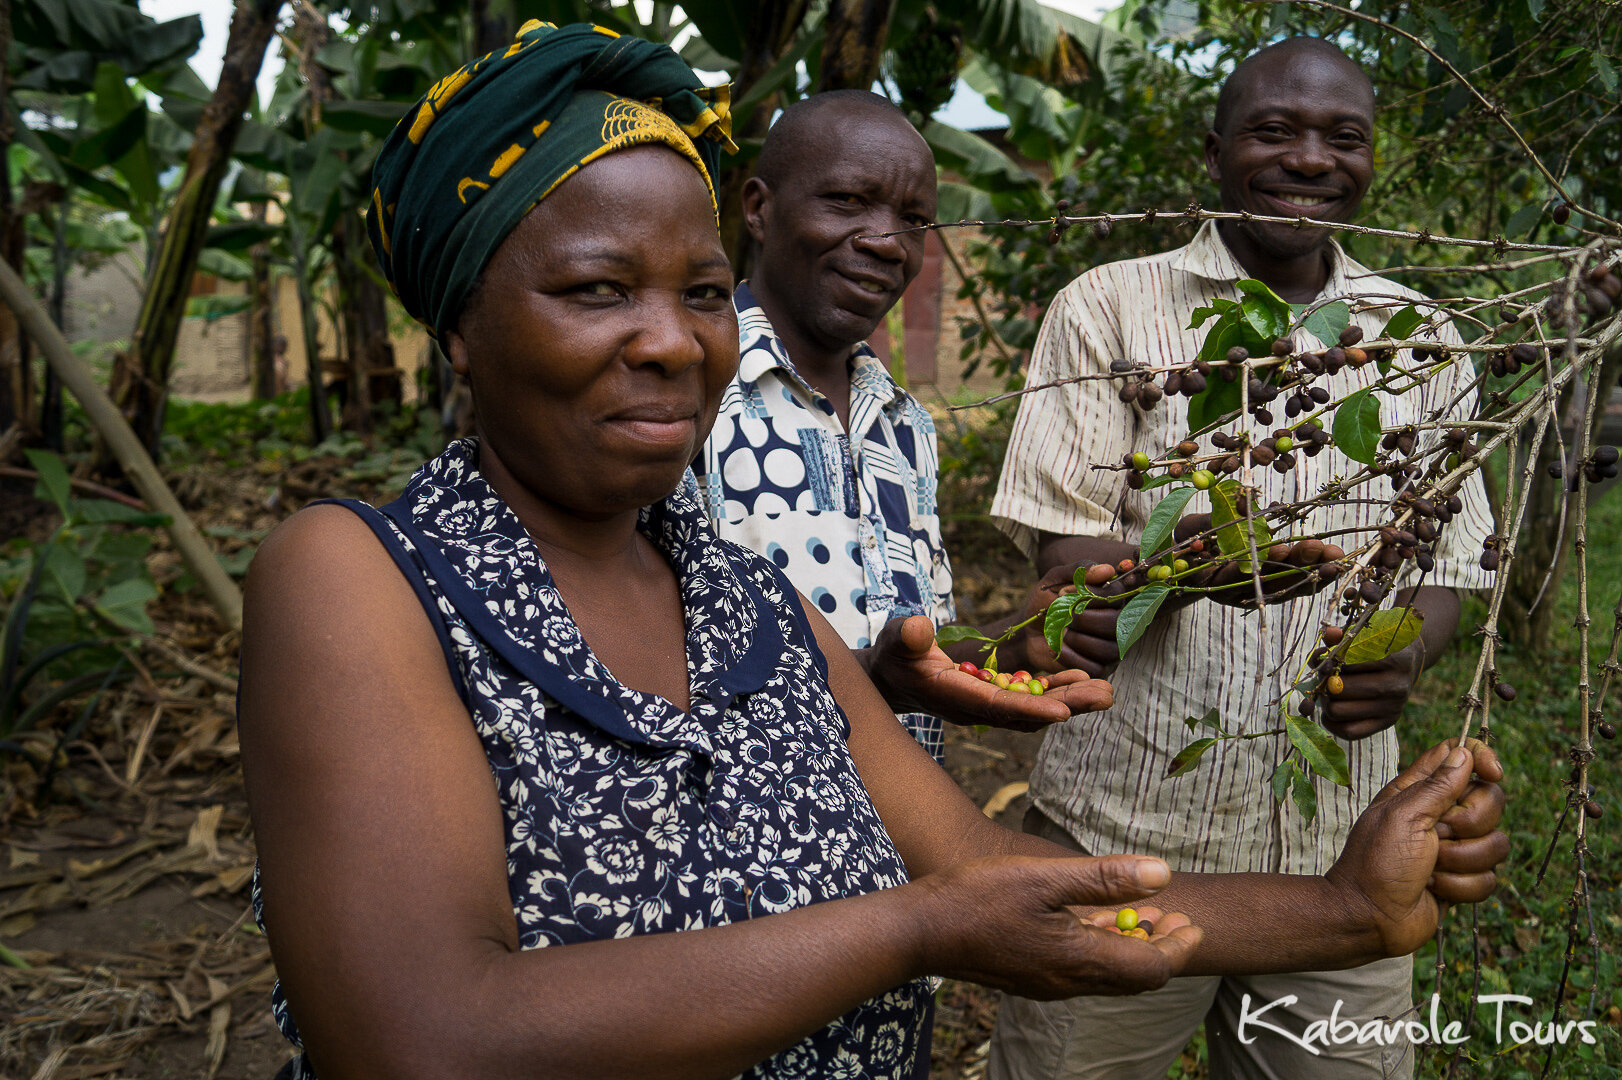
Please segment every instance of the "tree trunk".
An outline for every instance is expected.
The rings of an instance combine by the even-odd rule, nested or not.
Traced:
[[[821,64],[816,85],[817,92],[838,89],[871,89],[878,76],[895,0],[830,0],[825,22],[825,37]]]
[[[1566,463],[1561,480],[1550,477],[1546,469],[1558,458],[1558,448],[1552,432],[1545,440],[1532,479],[1525,533],[1517,540],[1517,551],[1499,625],[1506,642],[1539,654],[1548,649],[1557,607],[1556,599],[1570,560],[1575,528],[1570,500],[1565,503],[1566,521],[1561,525],[1562,492],[1581,467]],[[1596,446],[1605,414],[1606,404],[1622,370],[1622,347],[1611,349],[1604,359],[1597,390],[1601,398],[1591,434]],[[1576,416],[1566,447],[1573,454],[1580,440],[1583,415]],[[1590,506],[1597,494],[1591,486]],[[1560,416],[1567,412],[1563,401]]]
[[[0,308],[0,438],[15,425],[27,425],[32,415],[29,372],[20,325],[10,308]],[[11,116],[8,64],[0,63],[0,258],[22,274],[22,245],[24,238],[21,215],[16,210],[12,191],[9,153],[14,134]],[[10,0],[0,0],[0,57],[9,56],[11,43]]]
[[[218,192],[281,6],[281,0],[237,0],[219,80],[195,133],[182,183],[162,237],[128,353],[120,355],[113,371],[112,396],[148,451],[156,457],[163,424],[169,374],[191,284]],[[98,464],[109,469],[117,465],[104,447]]]
[[[748,27],[738,75],[734,82],[733,101],[740,100],[792,47],[807,14],[810,0],[782,0],[776,3],[761,5]],[[734,269],[740,279],[748,275],[753,254],[753,244],[742,224],[742,188],[753,173],[753,159],[743,159],[722,168],[717,195],[720,212],[720,232],[725,249],[732,255]],[[734,139],[742,147],[765,136],[773,115],[782,102],[783,92],[775,91],[759,101],[750,114],[733,132]]]
[[[276,356],[274,322],[274,293],[272,287],[270,252],[268,242],[253,246],[250,252],[251,273],[248,285],[249,310],[246,333],[246,354],[249,359],[251,393],[254,400],[270,400],[277,392]],[[268,203],[261,201],[254,204],[251,213],[253,221],[264,223],[268,215]]]
[[[472,25],[472,55],[477,57],[506,46],[512,41],[515,30],[509,17],[512,13],[512,0],[473,0],[470,9],[470,18]]]

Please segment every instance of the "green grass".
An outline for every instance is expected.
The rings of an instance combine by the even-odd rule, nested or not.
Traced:
[[[1557,843],[1545,877],[1538,883],[1538,872],[1566,803],[1580,716],[1577,692],[1580,667],[1577,575],[1573,564],[1556,597],[1555,628],[1548,653],[1536,655],[1504,646],[1499,653],[1498,670],[1520,691],[1514,703],[1493,702],[1491,738],[1507,769],[1505,826],[1514,846],[1496,895],[1474,911],[1481,994],[1516,994],[1532,998],[1534,1005],[1505,1005],[1503,1042],[1494,1038],[1494,1006],[1478,1007],[1476,1031],[1453,1075],[1515,1078],[1541,1076],[1549,1048],[1514,1044],[1508,1022],[1548,1021],[1554,1009],[1564,963],[1575,871],[1570,824]],[[1617,983],[1618,931],[1622,926],[1616,891],[1622,876],[1614,830],[1622,810],[1612,796],[1617,789],[1619,744],[1597,738],[1588,781],[1606,816],[1588,823],[1588,869],[1592,880],[1594,931],[1599,941],[1599,971],[1595,972],[1585,924],[1569,974],[1563,1019],[1583,1019],[1597,975],[1595,1044],[1555,1047],[1549,1076],[1609,1077],[1622,1075],[1622,1027],[1605,1020],[1609,1009],[1622,1006],[1622,987]],[[1410,705],[1402,735],[1407,753],[1458,732],[1463,718],[1456,707],[1474,675],[1487,608],[1484,595],[1467,597],[1457,639],[1448,655],[1428,673]],[[1589,508],[1590,684],[1596,692],[1612,636],[1613,610],[1622,591],[1622,498],[1611,496]],[[1463,1021],[1472,1010],[1471,910],[1460,908],[1446,917],[1441,992],[1444,1012]],[[1435,945],[1424,948],[1416,961],[1415,1000],[1426,1005],[1437,984]],[[1427,1047],[1419,1055],[1417,1076],[1445,1075],[1447,1052]],[[1618,720],[1617,691],[1613,688],[1606,713]]]

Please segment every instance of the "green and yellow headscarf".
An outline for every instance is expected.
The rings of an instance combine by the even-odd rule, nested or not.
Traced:
[[[385,275],[408,311],[441,339],[454,328],[470,289],[503,240],[529,210],[579,168],[612,151],[647,142],[668,145],[692,161],[704,177],[715,209],[716,176],[722,149],[731,150],[728,86],[707,88],[670,47],[584,24],[561,27],[533,20],[521,28],[512,46],[490,53],[439,80],[392,132],[375,162],[368,231]]]

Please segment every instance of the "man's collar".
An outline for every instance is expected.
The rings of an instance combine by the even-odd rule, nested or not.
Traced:
[[[1187,246],[1174,253],[1170,263],[1171,269],[1187,272],[1213,281],[1232,282],[1252,276],[1243,267],[1221,237],[1216,220],[1207,220]],[[1330,272],[1320,296],[1341,296],[1354,294],[1353,279],[1370,275],[1371,271],[1349,257],[1332,237],[1328,242]]]
[[[771,370],[780,370],[810,393],[816,393],[797,371],[785,347],[746,282],[740,282],[735,288],[733,301],[739,317],[741,350],[738,379],[744,382],[757,382]],[[863,341],[853,346],[850,362],[852,391],[874,395],[889,400],[897,400],[905,393],[867,343]]]

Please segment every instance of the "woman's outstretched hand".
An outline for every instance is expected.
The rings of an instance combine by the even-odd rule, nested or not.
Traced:
[[[881,631],[868,657],[868,674],[893,709],[929,713],[959,724],[977,724],[1032,732],[1077,715],[1109,708],[1114,702],[1113,687],[1081,670],[1061,670],[1051,676],[1048,688],[1040,695],[1005,690],[963,671],[936,643],[934,625],[927,616],[918,615],[889,621]]]
[[[1141,856],[1043,858],[1011,856],[974,858],[918,881],[934,894],[922,907],[932,955],[925,962],[930,972],[996,987],[1032,999],[1049,1000],[1085,994],[1123,995],[1156,989],[1183,970],[1203,933],[1180,914],[1164,915],[1156,908],[1142,908],[1155,921],[1154,935],[1143,941],[1108,930],[1114,911],[1078,913],[1073,908],[1129,904],[1153,895],[1169,881],[1170,872],[1162,860]]]

